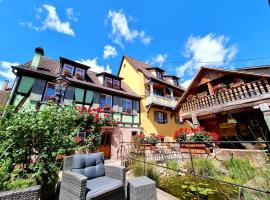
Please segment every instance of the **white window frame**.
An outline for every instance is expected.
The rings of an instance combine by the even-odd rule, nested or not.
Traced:
[[[112,95],[102,94],[101,93],[100,99],[100,103],[101,103],[101,101],[102,96],[106,96],[105,97],[104,107],[102,108],[101,108],[101,104],[100,105],[101,110],[102,109],[104,109],[104,108],[106,104],[108,97],[110,97],[111,98],[110,101],[110,106],[109,104],[110,108],[111,109],[112,109]]]
[[[118,89],[120,89],[121,85],[120,80],[114,79],[112,81],[113,85],[112,83],[113,87],[113,88]],[[118,87],[115,87],[115,82],[118,82]]]
[[[69,64],[64,64],[63,67],[62,71],[62,75],[64,75],[64,72],[66,67],[71,69],[72,67],[72,72],[70,74],[72,77],[74,73],[74,66],[68,65]]]
[[[132,100],[131,99],[127,99],[123,98],[122,105],[124,114],[125,113],[132,114]],[[127,102],[130,102],[129,106],[130,104],[130,109],[126,109],[128,104]],[[124,106],[125,104],[125,108]]]
[[[85,75],[85,70],[80,68],[75,68],[74,76],[75,75],[76,76],[78,70],[79,72],[79,73],[84,79]]]
[[[104,79],[104,85],[107,87],[111,87],[112,89],[113,85],[113,79],[109,77],[105,76]],[[111,84],[111,86],[108,86],[106,79],[111,80],[109,81]]]

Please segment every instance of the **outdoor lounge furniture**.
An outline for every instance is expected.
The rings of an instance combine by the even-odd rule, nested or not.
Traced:
[[[1,192],[0,193],[0,200],[38,200],[40,197],[40,190],[41,186],[40,185],[36,185],[38,186],[35,186],[19,189],[9,191]]]
[[[100,153],[94,153],[90,154],[81,154],[70,156],[64,158],[63,173],[61,184],[59,200],[95,200],[99,199],[114,200],[120,200],[125,199],[125,187],[126,171],[124,167],[112,166],[104,166],[104,156]]]
[[[143,177],[139,177],[128,180],[128,193],[127,191],[128,198],[126,199],[131,200],[157,200],[156,185],[156,183],[152,180],[145,176],[141,176]]]

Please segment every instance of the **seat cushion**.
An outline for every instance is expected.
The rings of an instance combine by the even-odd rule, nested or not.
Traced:
[[[87,188],[86,193],[87,191],[86,199],[89,200],[93,198],[97,197],[106,193],[112,191],[121,187],[123,187],[122,181],[105,176],[102,177],[100,177],[93,179],[87,181]]]
[[[90,154],[86,154],[74,155],[72,159],[72,166],[70,170],[74,172],[79,173],[85,176],[89,179],[93,179],[105,175],[104,162],[104,158],[102,154],[100,153],[94,153]]]

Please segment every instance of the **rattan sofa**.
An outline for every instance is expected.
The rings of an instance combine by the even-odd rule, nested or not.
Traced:
[[[124,167],[112,166],[105,166],[103,154],[99,153],[93,153],[91,154],[81,154],[70,156],[64,158],[63,172],[61,184],[59,200],[102,200],[100,199],[109,200],[120,200],[125,199],[125,191],[126,171]]]
[[[35,186],[19,189],[2,192],[0,192],[0,200],[38,200],[40,196],[40,185],[36,186]]]

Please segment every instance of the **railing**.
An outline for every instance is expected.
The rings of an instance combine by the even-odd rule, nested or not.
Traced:
[[[181,199],[217,199],[224,200],[235,199],[239,200],[246,199],[260,199],[265,200],[270,198],[270,187],[269,183],[270,179],[269,172],[269,141],[215,141],[211,142],[160,142],[156,144],[142,144],[138,143],[122,142],[120,151],[121,157],[121,162],[122,166],[128,167],[135,176],[140,176],[144,175],[156,181],[159,188]],[[252,146],[252,150],[246,149],[238,149],[239,144],[243,148],[246,146]],[[218,148],[222,145],[230,145],[231,149]]]
[[[226,106],[225,104],[231,105],[235,103],[235,104],[240,103],[245,103],[242,101],[252,101],[259,97],[263,99],[265,94],[269,95],[270,93],[270,86],[267,79],[261,79],[263,80],[252,81],[254,82],[247,83],[237,88],[231,89],[225,90],[227,91],[216,93],[218,94],[209,95],[193,100],[188,101],[182,104],[181,106],[181,110],[185,113],[192,112],[192,111],[210,108],[221,105]]]
[[[153,94],[151,95],[146,97],[146,106],[151,105],[149,104],[154,104],[162,106],[174,108],[176,106],[177,102],[177,98],[175,97],[173,98],[169,97],[165,97]]]

